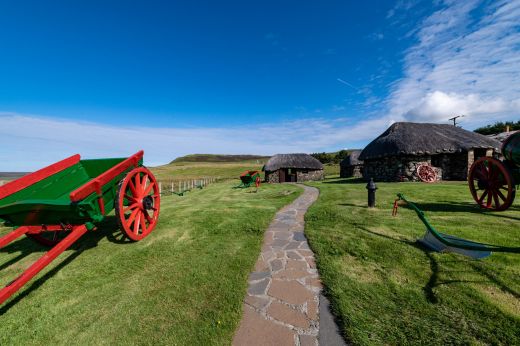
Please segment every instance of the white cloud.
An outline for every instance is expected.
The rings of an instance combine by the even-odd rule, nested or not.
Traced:
[[[463,95],[455,93],[451,93],[447,94],[440,91],[435,91],[424,96],[420,101],[417,106],[407,112],[404,117],[413,121],[430,121],[439,122],[446,121],[446,115],[453,115],[470,114],[474,117],[487,116],[491,114],[498,114],[512,110],[520,111],[518,100],[508,102],[499,97],[484,99],[478,94],[473,94]]]
[[[395,83],[390,96],[387,100],[390,117],[402,120],[444,122],[453,115],[466,114],[463,125],[469,129],[498,120],[507,119],[518,119],[520,112],[520,36],[518,28],[520,21],[520,0],[492,2],[480,12],[487,13],[480,18],[473,18],[473,14],[480,4],[478,1],[445,1],[442,9],[435,12],[424,20],[415,32],[417,43],[406,52],[404,63],[404,77]]]
[[[281,152],[311,152],[329,150],[345,147],[358,147],[386,128],[389,124],[387,120],[377,119],[367,119],[352,125],[344,119],[303,119],[275,124],[255,125],[227,128],[167,128],[133,127],[125,125],[116,126],[60,119],[0,112],[0,171],[31,171],[79,152],[84,158],[115,157],[128,156],[142,149],[145,151],[145,164],[153,166],[167,163],[178,156],[195,153],[236,154],[273,154]]]

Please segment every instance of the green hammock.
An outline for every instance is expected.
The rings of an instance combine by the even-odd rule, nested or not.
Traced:
[[[475,242],[467,240],[439,232],[430,224],[423,211],[418,208],[413,202],[407,200],[403,194],[397,194],[398,200],[401,200],[408,204],[416,213],[427,229],[426,233],[423,238],[419,240],[420,243],[433,250],[440,252],[445,251],[459,253],[474,258],[483,258],[489,256],[493,252],[497,252],[520,253],[520,247],[508,247]]]

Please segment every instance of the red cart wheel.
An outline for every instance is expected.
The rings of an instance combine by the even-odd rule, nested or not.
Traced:
[[[426,164],[420,164],[417,168],[417,174],[420,180],[427,183],[432,183],[436,181],[437,179],[437,174],[434,169],[430,165]]]
[[[516,191],[512,175],[506,166],[500,161],[491,157],[482,157],[472,164],[468,178],[469,187],[474,200],[483,208],[499,211],[505,210],[509,208],[514,200]]]
[[[255,180],[255,184],[256,188],[260,187],[261,183],[261,178],[259,177],[258,176]]]
[[[116,197],[115,210],[117,219],[121,229],[130,240],[139,241],[148,235],[155,227],[157,223],[160,209],[160,196],[158,184],[152,173],[146,167],[138,167],[127,174],[125,178],[121,181]]]

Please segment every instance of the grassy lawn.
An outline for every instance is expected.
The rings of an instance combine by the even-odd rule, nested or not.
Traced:
[[[335,175],[338,175],[339,177],[340,172],[340,168],[339,164],[325,164],[324,166],[324,170],[326,177],[331,177]]]
[[[163,197],[159,225],[148,237],[137,243],[123,242],[112,217],[96,232],[87,233],[73,249],[65,252],[0,308],[0,344],[149,344],[190,345],[229,344],[240,319],[243,299],[247,286],[247,277],[258,256],[264,232],[277,209],[295,199],[302,190],[297,186],[263,185],[258,193],[231,188],[236,182],[212,184],[206,189],[194,191],[183,197],[171,196]],[[42,254],[43,248],[24,237],[0,250],[0,282],[7,283]],[[0,233],[5,235],[5,227]]]
[[[174,179],[177,180],[181,180],[196,179],[210,176],[222,179],[237,179],[237,183],[241,173],[247,170],[261,170],[263,165],[262,163],[245,162],[234,163],[188,162],[181,162],[150,168],[158,180],[167,181]]]
[[[520,344],[520,255],[497,253],[483,260],[474,260],[460,255],[428,252],[414,242],[424,234],[425,228],[412,210],[401,207],[397,217],[391,217],[392,204],[397,192],[402,192],[424,210],[432,223],[440,231],[476,241],[520,247],[520,208],[518,203],[506,212],[483,212],[473,202],[466,183],[423,184],[419,183],[378,183],[377,208],[370,210],[366,207],[367,200],[366,183],[357,183],[351,180],[330,179],[312,185],[320,188],[320,197],[306,215],[306,233],[316,254],[319,271],[346,338],[355,344],[364,345],[395,344]]]

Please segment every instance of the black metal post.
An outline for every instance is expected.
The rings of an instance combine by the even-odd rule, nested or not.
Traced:
[[[366,188],[368,191],[368,207],[372,208],[375,207],[375,193],[377,189],[377,187],[374,181],[373,182],[373,178],[370,178],[370,180],[366,186]]]

